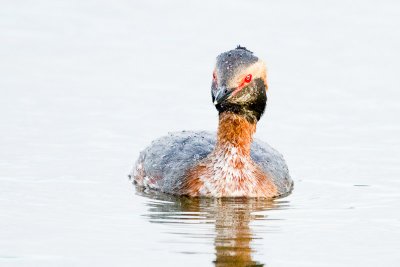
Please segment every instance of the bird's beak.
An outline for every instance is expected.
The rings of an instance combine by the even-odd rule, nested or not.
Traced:
[[[232,94],[232,90],[227,89],[224,85],[223,87],[219,87],[214,95],[214,105],[220,104],[221,103],[227,99],[228,99],[231,94]]]

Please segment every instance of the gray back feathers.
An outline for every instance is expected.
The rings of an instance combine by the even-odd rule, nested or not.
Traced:
[[[151,145],[141,152],[135,167],[134,173],[138,167],[142,168],[144,175],[157,181],[155,187],[160,190],[166,193],[175,193],[180,187],[187,170],[194,166],[212,152],[216,142],[216,133],[212,133],[203,131],[197,132],[187,131],[176,132],[160,138],[153,141]],[[251,149],[251,157],[267,175],[271,178],[278,189],[279,195],[286,195],[291,191],[292,183],[287,166],[281,154],[267,144],[259,140],[255,139],[252,144]]]

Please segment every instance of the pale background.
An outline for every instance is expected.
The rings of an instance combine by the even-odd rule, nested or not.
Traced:
[[[199,223],[187,224],[156,224],[148,221],[150,199],[137,195],[126,177],[140,151],[155,138],[175,130],[216,130],[217,114],[211,102],[210,87],[214,60],[217,55],[238,45],[245,46],[267,62],[269,73],[268,108],[258,127],[257,137],[269,143],[284,155],[295,183],[294,193],[287,198],[288,208],[263,212],[270,220],[255,222],[254,259],[269,266],[398,266],[400,259],[400,161],[399,77],[400,45],[400,1],[156,1],[21,1],[1,0],[0,9],[0,266],[186,266],[210,266],[214,259],[213,226]]]

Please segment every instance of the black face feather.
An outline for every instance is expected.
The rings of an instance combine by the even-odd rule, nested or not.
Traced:
[[[256,123],[260,119],[264,112],[266,107],[267,99],[265,83],[261,78],[258,78],[253,81],[256,90],[253,96],[254,96],[250,101],[242,103],[237,103],[225,101],[216,105],[216,107],[219,113],[220,114],[224,112],[231,112],[240,115],[244,116],[248,121],[252,123]],[[246,88],[242,89],[246,94]]]

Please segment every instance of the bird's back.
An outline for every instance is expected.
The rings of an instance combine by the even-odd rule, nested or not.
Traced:
[[[216,134],[204,131],[195,132],[193,131],[184,131],[182,132],[175,132],[155,140],[145,149],[141,152],[133,171],[132,175],[134,182],[141,186],[159,190],[166,193],[175,194],[178,192],[180,187],[184,182],[186,172],[197,163],[211,153],[216,143]],[[251,148],[251,157],[256,164],[270,177],[277,188],[279,195],[284,196],[288,194],[292,190],[293,184],[289,174],[287,166],[281,154],[264,142],[254,139]]]

